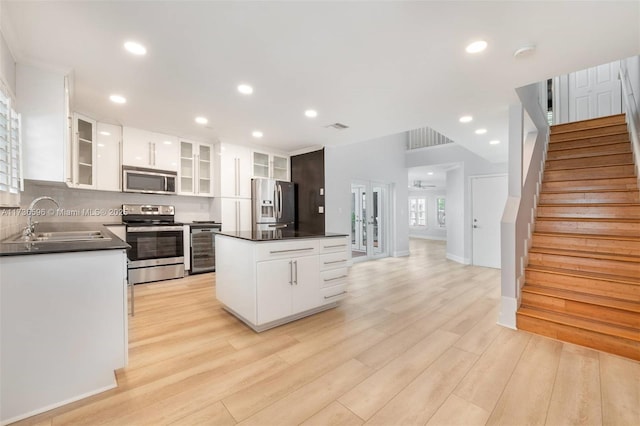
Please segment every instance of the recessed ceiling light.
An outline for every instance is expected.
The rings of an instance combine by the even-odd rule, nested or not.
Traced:
[[[428,172],[427,175],[431,176],[431,175],[435,174],[432,172]]]
[[[208,119],[200,116],[195,118],[195,122],[199,124],[203,124],[203,125],[208,123]]]
[[[482,40],[480,40],[472,43],[467,46],[465,50],[469,53],[479,53],[483,51],[487,48],[487,42]]]
[[[109,132],[105,131],[100,131],[99,134],[101,135],[108,136],[112,135]]]
[[[487,129],[481,128],[476,130],[475,129],[475,134],[476,134],[480,135],[485,134],[487,133]]]
[[[308,109],[310,110],[306,110],[304,113],[306,117],[313,118],[317,117],[318,114],[316,110]]]
[[[137,55],[145,55],[147,52],[146,48],[142,45],[136,42],[130,41],[128,41],[124,43],[124,45],[125,49],[131,53]]]
[[[252,132],[252,136],[255,138],[261,138],[263,137],[263,133],[261,131],[257,131],[257,130]]]
[[[166,140],[162,142],[166,145],[171,145],[172,143],[171,141],[167,140]]]
[[[467,123],[472,121],[473,120],[472,116],[463,116],[459,118],[459,122],[463,123]]]
[[[102,143],[98,143],[97,146],[99,147],[103,147],[106,146]]]
[[[245,84],[241,84],[237,86],[237,90],[241,93],[247,95],[252,94],[253,92],[253,87],[249,85]]]
[[[122,104],[126,103],[126,98],[123,97],[123,96],[115,94],[112,95],[111,94],[109,98],[112,102]]]
[[[492,140],[489,142],[491,145],[495,145],[500,144],[500,141],[498,140]]]

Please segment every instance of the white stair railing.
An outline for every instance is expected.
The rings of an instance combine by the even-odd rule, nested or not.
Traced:
[[[621,81],[623,107],[626,114],[628,128],[631,138],[632,149],[636,171],[636,175],[640,185],[640,113],[638,110],[638,105],[636,101],[636,97],[633,92],[633,87],[628,69],[622,60],[621,64],[619,76]]]

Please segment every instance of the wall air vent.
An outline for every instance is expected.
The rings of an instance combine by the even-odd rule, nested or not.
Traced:
[[[341,123],[334,123],[326,126],[324,127],[328,128],[333,128],[339,130],[343,130],[348,128],[350,127]]]

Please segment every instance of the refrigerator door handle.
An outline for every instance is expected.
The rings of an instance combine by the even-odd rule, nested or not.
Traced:
[[[283,200],[282,197],[282,189],[280,184],[277,184],[279,196],[278,217],[278,219],[282,219]]]

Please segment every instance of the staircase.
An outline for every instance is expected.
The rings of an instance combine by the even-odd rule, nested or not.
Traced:
[[[625,117],[621,114],[607,117],[552,126],[536,221],[522,295],[521,306],[517,313],[517,328],[535,333],[634,359],[640,361],[640,195]]]

